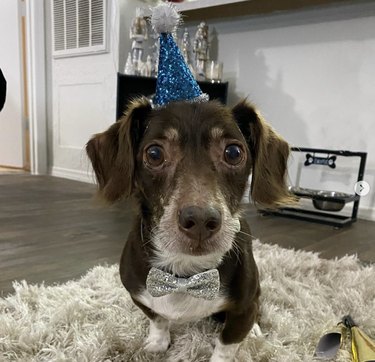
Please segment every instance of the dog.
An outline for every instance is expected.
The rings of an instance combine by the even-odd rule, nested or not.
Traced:
[[[143,97],[132,102],[124,116],[106,131],[95,135],[87,144],[86,149],[95,173],[100,195],[110,203],[132,195],[138,202],[139,212],[124,248],[120,263],[120,274],[122,282],[134,302],[150,320],[149,334],[143,347],[150,352],[166,352],[171,342],[169,327],[170,322],[182,323],[214,315],[224,323],[220,336],[216,340],[211,362],[232,361],[240,344],[252,329],[257,333],[260,289],[258,272],[252,251],[252,238],[248,224],[241,214],[241,203],[251,174],[251,197],[254,202],[271,208],[294,201],[287,189],[285,179],[289,146],[266,122],[254,106],[245,100],[230,109],[214,101],[202,103],[175,102],[161,108],[155,108]],[[155,297],[147,290],[148,275],[153,267],[179,278],[189,278],[194,275],[214,269],[218,271],[220,282],[219,293],[208,301],[179,291],[174,293]]]

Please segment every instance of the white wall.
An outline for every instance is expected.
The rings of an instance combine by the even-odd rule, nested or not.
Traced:
[[[0,0],[0,66],[7,81],[7,98],[3,109],[0,113],[0,165],[16,167],[23,167],[23,138],[22,115],[22,102],[23,96],[22,92],[21,61],[20,13],[19,12],[19,2],[14,0]]]
[[[360,215],[367,218],[375,218],[375,143],[373,139],[375,132],[375,4],[358,6],[349,6],[261,17],[248,17],[233,19],[229,21],[210,21],[211,31],[217,33],[218,41],[218,49],[214,49],[219,59],[224,62],[224,76],[230,83],[229,103],[234,104],[239,98],[247,96],[256,103],[271,124],[294,146],[335,149],[346,149],[354,151],[368,151],[368,157],[365,178],[372,188],[371,194],[362,198]],[[350,166],[345,173],[341,173],[336,183],[329,181],[329,186],[352,192],[352,178],[356,171],[354,166]],[[322,182],[327,180],[317,174],[316,188],[320,187]]]

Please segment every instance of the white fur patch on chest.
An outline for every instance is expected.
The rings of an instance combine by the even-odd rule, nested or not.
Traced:
[[[148,291],[146,290],[137,295],[135,299],[152,310],[159,315],[175,323],[183,323],[191,321],[199,320],[221,311],[227,302],[227,298],[220,296],[213,300],[206,300],[193,297],[183,293],[174,293],[160,297],[152,297]]]

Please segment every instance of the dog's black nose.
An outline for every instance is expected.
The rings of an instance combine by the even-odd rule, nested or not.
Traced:
[[[221,215],[220,211],[215,208],[211,207],[204,208],[196,206],[190,206],[184,208],[180,210],[179,215],[179,226],[182,231],[189,237],[193,239],[202,241],[210,237],[220,230],[221,226]]]

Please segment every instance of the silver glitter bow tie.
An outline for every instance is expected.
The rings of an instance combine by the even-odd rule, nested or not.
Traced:
[[[202,298],[208,300],[213,300],[218,294],[220,286],[220,279],[218,269],[212,269],[192,276],[188,278],[179,278],[169,273],[153,267],[149,271],[146,282],[146,286],[149,293],[154,297],[159,297],[173,293],[185,293],[198,298]]]

